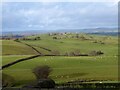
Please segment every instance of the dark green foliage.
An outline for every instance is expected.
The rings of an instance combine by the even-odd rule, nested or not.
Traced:
[[[79,38],[79,34],[76,34],[76,38]]]
[[[43,65],[45,66],[37,66],[37,67],[33,69],[33,73],[34,73],[37,79],[37,83],[35,87],[38,88],[54,88],[55,86],[55,82],[51,79],[48,78],[49,75],[52,70],[49,66]]]
[[[57,39],[57,37],[53,37],[53,39]]]
[[[36,87],[39,88],[54,88],[55,86],[55,82],[51,79],[40,79],[40,81],[39,79]]]
[[[39,37],[31,38],[21,38],[21,40],[27,40],[31,41],[32,39],[32,41],[36,40],[40,40],[42,39],[38,36]]]
[[[95,56],[103,54],[105,54],[101,51],[92,51],[88,54],[91,56]]]
[[[39,37],[35,37],[34,41],[35,40],[41,40],[41,38]]]
[[[47,79],[49,75],[52,70],[49,66],[45,65],[43,66],[37,66],[37,67],[33,69],[33,72],[38,80],[41,79]]]

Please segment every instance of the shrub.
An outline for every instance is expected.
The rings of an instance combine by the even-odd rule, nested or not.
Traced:
[[[13,41],[20,42],[18,38],[17,38]]]
[[[79,50],[75,50],[77,51],[74,51],[74,55],[77,56],[81,55]]]
[[[75,56],[74,52],[70,52],[69,55],[70,56]]]
[[[95,43],[99,43],[96,41],[92,42]]]
[[[45,65],[43,66],[37,66],[37,67],[33,69],[33,73],[34,73],[37,79],[37,84],[34,86],[37,88],[54,88],[55,86],[55,82],[51,79],[48,78],[49,75],[52,70],[49,66]]]
[[[101,44],[106,44],[104,42],[100,41],[98,42]]]
[[[37,84],[37,87],[40,88],[54,88],[55,86],[55,82],[51,79],[40,79]]]
[[[68,56],[69,56],[69,54],[67,52],[63,55]]]
[[[87,40],[85,36],[81,35],[79,38],[82,40]]]
[[[80,56],[81,55],[79,50],[75,50],[77,51],[73,51],[69,53],[69,56]]]
[[[76,34],[76,38],[79,38],[79,34]]]
[[[53,39],[57,39],[57,37],[53,37]]]
[[[60,52],[58,50],[54,50],[53,49],[52,54],[56,55],[60,55]]]
[[[49,66],[45,65],[43,66],[37,66],[37,67],[33,69],[33,73],[34,73],[37,79],[47,79],[49,75],[52,70]]]
[[[92,51],[88,54],[91,56],[95,56],[103,54],[105,54],[101,51]]]
[[[41,40],[41,38],[39,37],[37,37],[33,40]]]

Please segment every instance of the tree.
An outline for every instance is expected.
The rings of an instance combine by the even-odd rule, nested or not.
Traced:
[[[40,88],[54,88],[55,87],[55,83],[54,80],[53,80],[49,78],[48,77],[50,73],[52,70],[49,66],[45,65],[43,66],[37,66],[37,67],[33,69],[33,73],[34,73],[37,79],[37,83],[35,87]]]
[[[87,40],[85,36],[81,35],[80,38],[82,40]]]
[[[74,53],[75,56],[79,56],[81,54],[79,50],[75,50]]]
[[[53,39],[57,39],[57,37],[53,37]]]
[[[49,75],[52,70],[49,66],[45,65],[43,66],[37,66],[37,67],[33,69],[33,73],[34,73],[37,79],[47,79]]]
[[[74,52],[70,52],[69,55],[70,56],[75,56],[75,53]]]
[[[41,38],[39,36],[35,38],[37,40],[41,40]]]
[[[79,38],[79,34],[76,34],[76,38]]]
[[[95,56],[99,55],[104,54],[103,52],[99,50],[100,51],[92,51],[88,54],[91,56]]]
[[[67,52],[63,55],[68,56],[69,56],[69,53]]]

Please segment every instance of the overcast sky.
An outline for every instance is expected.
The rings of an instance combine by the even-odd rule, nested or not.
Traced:
[[[117,3],[99,2],[58,2],[21,2],[23,3],[17,2],[5,2],[7,3],[3,3],[2,12],[2,26],[4,31],[19,30],[48,30],[67,29],[76,29],[87,28],[106,27],[117,27],[117,19],[118,14],[117,9]]]

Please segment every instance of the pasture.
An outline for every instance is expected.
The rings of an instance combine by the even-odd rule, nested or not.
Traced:
[[[32,59],[26,61],[20,62],[14,65],[4,69],[3,72],[4,73],[14,77],[15,81],[15,86],[22,86],[28,83],[35,81],[35,77],[32,72],[32,69],[37,66],[42,65],[47,65],[51,67],[53,71],[50,75],[50,79],[51,77],[57,83],[62,83],[71,81],[82,80],[101,80],[110,82],[114,82],[118,80],[118,39],[117,37],[107,36],[109,37],[104,36],[90,35],[82,34],[82,37],[83,35],[86,39],[84,40],[80,38],[71,38],[77,34],[58,35],[54,35],[54,37],[56,36],[57,38],[62,37],[59,39],[53,39],[53,36],[49,36],[48,34],[41,34],[43,35],[38,35],[25,37],[31,39],[38,36],[42,39],[40,40],[19,40],[22,42],[30,45],[35,48],[40,52],[45,55],[50,55],[55,51],[59,52],[60,55],[64,55],[67,51],[67,53],[75,51],[80,51],[81,54],[88,53],[95,50],[97,51],[99,50],[104,53],[103,55],[93,56],[42,56]],[[38,54],[33,49],[26,45],[12,40],[4,40],[2,45],[3,47],[3,51],[2,64],[4,65],[10,62],[26,57],[27,57]]]
[[[113,81],[117,81],[118,73],[117,61],[117,57],[98,57],[100,56],[93,58],[95,57],[61,57],[61,56],[56,57],[58,56],[54,57],[42,57],[36,58],[32,60],[27,61],[16,64],[8,68],[4,69],[4,71],[3,72],[10,75],[14,77],[16,81],[16,85],[20,85],[25,84],[31,82],[35,80],[35,78],[32,72],[32,69],[37,66],[42,65],[47,65],[51,67],[52,67],[53,71],[50,76],[50,77],[56,81],[56,83],[60,83],[75,80],[104,80]]]

